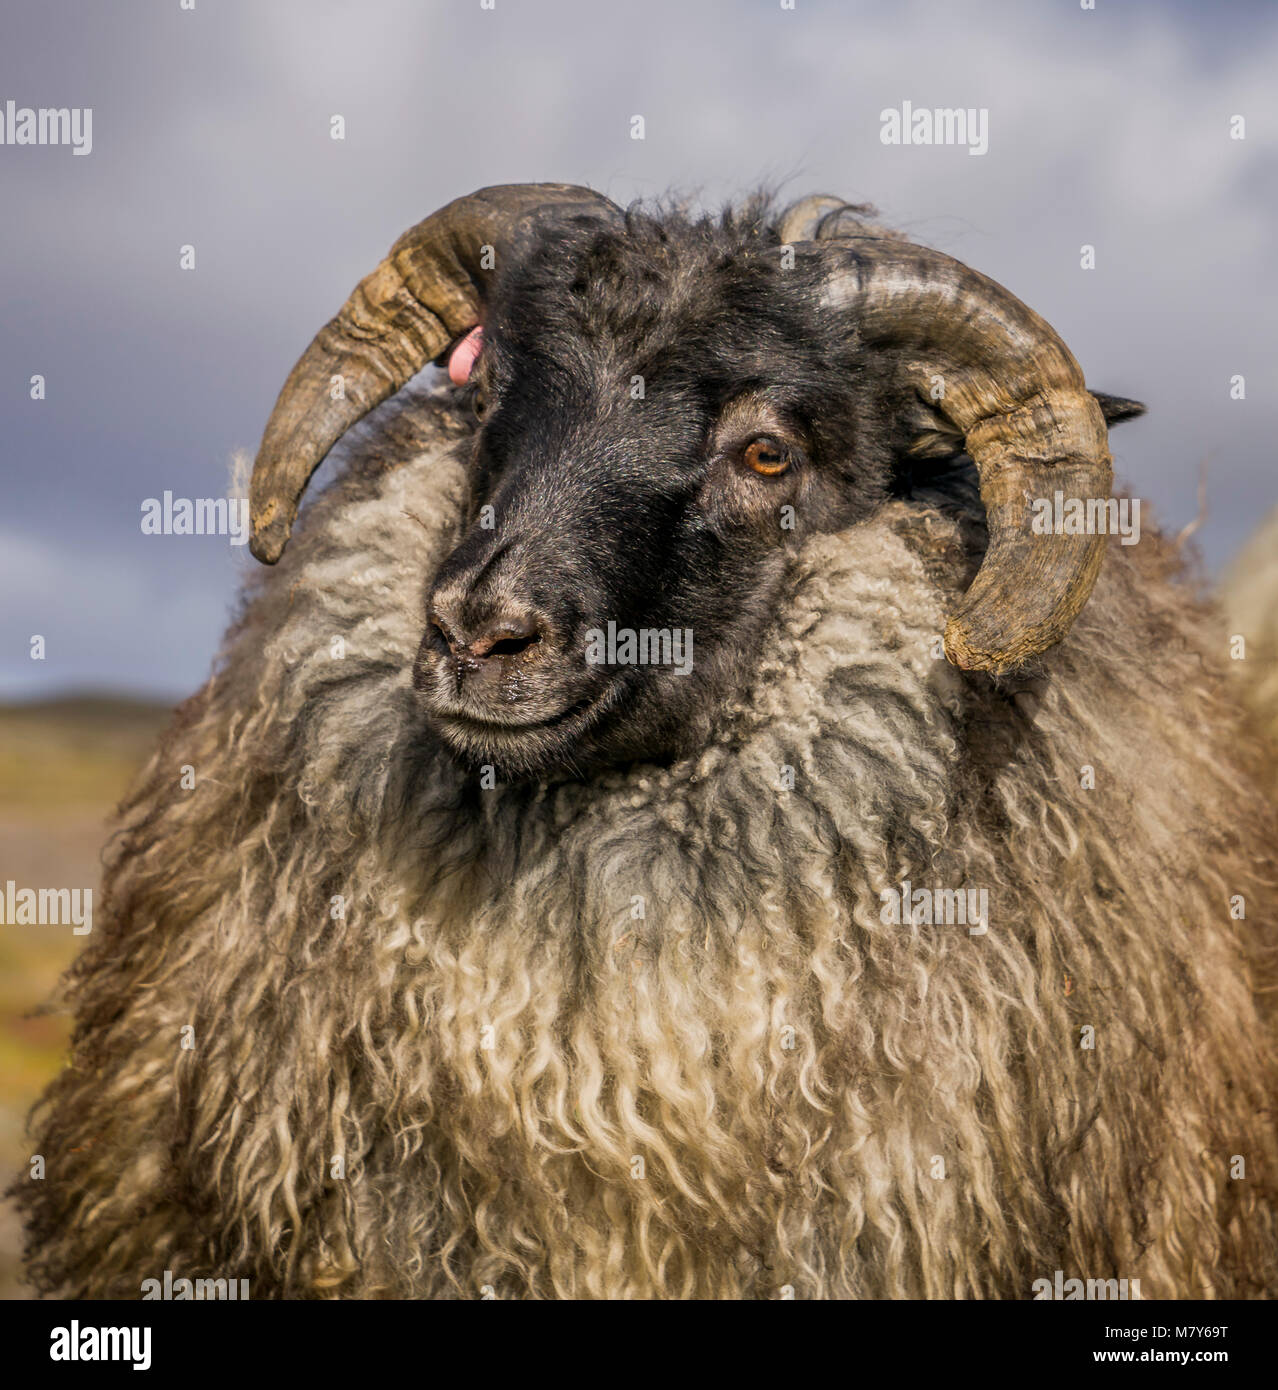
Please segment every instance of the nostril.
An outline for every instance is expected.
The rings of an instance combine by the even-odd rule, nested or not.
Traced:
[[[514,636],[500,639],[492,643],[485,652],[478,652],[476,643],[476,654],[486,656],[517,655],[541,640],[541,635],[538,631],[528,636]]]
[[[499,623],[470,643],[468,651],[471,656],[478,659],[515,656],[522,654],[542,640],[542,629],[529,617]]]
[[[446,622],[436,611],[432,610],[428,615],[428,632],[431,642],[437,649],[441,647],[452,653],[456,653],[461,645]]]
[[[513,658],[521,656],[542,642],[549,630],[539,616],[527,610],[489,612],[477,622],[469,623],[452,607],[432,603],[427,607],[425,645],[439,658],[450,656],[457,665],[474,669],[489,658]]]

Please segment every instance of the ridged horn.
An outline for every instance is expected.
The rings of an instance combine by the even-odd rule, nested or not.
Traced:
[[[821,221],[831,213],[847,207],[846,201],[830,195],[813,195],[793,204],[786,209],[778,225],[778,234],[783,245],[818,240]]]
[[[375,270],[361,281],[338,313],[317,335],[289,374],[268,421],[254,467],[250,488],[251,551],[261,562],[275,564],[286,545],[304,488],[317,466],[343,434],[478,321],[487,281],[509,249],[542,217],[619,219],[621,211],[605,197],[582,187],[564,184],[524,184],[488,187],[450,203],[403,234]],[[340,392],[333,389],[334,377],[342,379]]]
[[[999,672],[1017,667],[1064,638],[1090,594],[1102,563],[1105,536],[1033,534],[1031,501],[1062,492],[1066,498],[1109,498],[1113,478],[1103,408],[1086,388],[1079,365],[1051,326],[1003,287],[943,253],[898,240],[845,236],[794,247],[797,255],[818,257],[827,269],[824,296],[830,310],[852,315],[865,346],[896,350],[920,397],[958,432],[978,470],[990,538],[981,568],[945,626],[944,643],[948,659],[961,668]]]

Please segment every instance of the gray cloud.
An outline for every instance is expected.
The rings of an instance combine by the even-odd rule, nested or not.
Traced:
[[[1273,231],[1278,163],[1271,76],[1278,65],[1278,14],[1261,5],[1006,3],[749,3],[498,1],[490,12],[478,2],[230,0],[88,7],[52,0],[6,14],[0,102],[94,107],[94,153],[82,159],[61,148],[0,147],[1,290],[0,389],[5,467],[0,692],[89,683],[177,693],[204,677],[246,561],[218,537],[143,537],[138,508],[148,495],[219,496],[232,449],[255,446],[277,390],[304,344],[403,228],[458,194],[488,182],[558,179],[589,183],[622,200],[681,188],[713,205],[763,180],[877,202],[889,220],[1004,282],[1061,330],[1097,387],[1148,400],[1151,417],[1114,433],[1118,471],[1171,527],[1193,517],[1199,462],[1210,455],[1209,520],[1198,535],[1210,566],[1223,565],[1278,497],[1271,452],[1278,345],[1260,310],[1275,298]],[[989,153],[882,145],[878,112],[908,99],[917,105],[989,108]],[[44,664],[26,657],[33,632],[50,639]],[[48,379],[46,401],[30,401],[27,382],[37,371]],[[177,269],[181,244],[196,246],[195,272]],[[1233,374],[1246,374],[1247,401],[1228,399]],[[347,140],[328,139],[332,114],[346,117]],[[1231,115],[1247,117],[1247,139],[1229,139]],[[1082,244],[1096,246],[1096,270],[1079,269]],[[645,116],[646,139],[629,138],[634,114]]]

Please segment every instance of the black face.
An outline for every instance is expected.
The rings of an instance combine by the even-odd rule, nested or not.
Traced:
[[[760,633],[775,612],[788,549],[806,533],[846,525],[877,507],[890,483],[892,450],[883,427],[870,427],[887,380],[862,358],[848,328],[821,311],[822,286],[811,269],[785,268],[778,254],[739,231],[633,223],[627,233],[567,232],[545,241],[498,280],[486,315],[484,347],[469,386],[478,423],[472,459],[472,498],[463,538],[435,576],[413,682],[433,723],[458,757],[506,776],[585,771],[602,763],[669,757],[694,746],[717,702],[750,680]]]

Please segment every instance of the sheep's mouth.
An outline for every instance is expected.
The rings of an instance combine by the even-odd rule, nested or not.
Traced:
[[[506,775],[531,775],[561,764],[573,764],[582,740],[598,726],[616,702],[618,688],[612,684],[602,691],[585,695],[563,709],[536,722],[515,722],[455,709],[430,711],[430,718],[445,745],[463,763],[473,766],[490,764]]]
[[[516,737],[534,734],[561,726],[576,716],[584,714],[597,703],[597,696],[587,696],[558,713],[543,719],[531,722],[510,721],[473,715],[464,711],[450,711],[446,713],[437,713],[434,717],[441,726],[455,725],[465,730],[500,737]]]

